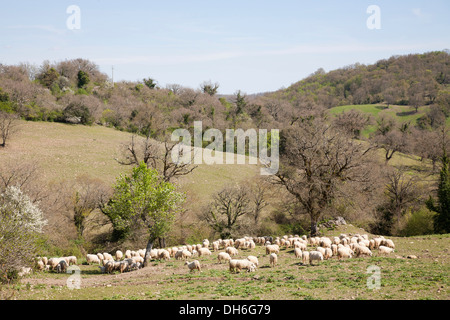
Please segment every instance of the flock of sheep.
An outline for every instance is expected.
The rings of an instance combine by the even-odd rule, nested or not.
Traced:
[[[268,257],[270,266],[275,267],[278,262],[278,257],[280,250],[293,248],[294,257],[301,260],[302,264],[311,264],[335,257],[340,260],[354,257],[372,256],[374,250],[378,250],[378,255],[384,255],[393,252],[395,248],[394,242],[381,236],[371,239],[365,234],[350,235],[342,234],[337,237],[309,237],[305,236],[261,237],[245,237],[237,239],[221,239],[211,242],[205,238],[201,244],[187,245],[162,249],[151,249],[150,254],[151,260],[168,260],[172,258],[179,260],[184,260],[189,271],[201,270],[201,264],[199,260],[188,261],[195,257],[211,256],[213,252],[217,252],[218,263],[228,263],[230,272],[239,272],[244,269],[250,272],[255,272],[259,265],[258,256],[250,255],[243,259],[236,258],[240,251],[246,250],[246,254],[258,245],[265,247],[265,253]],[[117,250],[114,255],[108,253],[86,254],[86,264],[98,264],[102,273],[112,273],[116,271],[122,273],[137,270],[144,266],[145,248],[134,251],[130,250],[123,251]],[[69,257],[49,258],[41,257],[37,259],[36,266],[38,270],[51,270],[61,273],[65,273],[70,265],[77,264],[77,259],[74,255]]]

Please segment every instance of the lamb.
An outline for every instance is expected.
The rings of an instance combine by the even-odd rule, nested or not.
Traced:
[[[254,263],[257,268],[259,266],[259,262],[257,257],[255,256],[250,255],[250,256],[247,257],[247,261],[248,260]]]
[[[231,256],[228,253],[224,252],[220,252],[218,255],[218,259],[219,263],[222,263],[222,261],[227,261],[231,260]]]
[[[199,261],[197,260],[195,260],[191,262],[186,261],[185,264],[189,268],[190,272],[194,271],[195,270],[199,270],[201,273],[201,266]]]
[[[310,252],[309,253],[309,259],[311,266],[313,263],[311,262],[316,261],[323,261],[324,259],[323,254],[319,251],[312,251]]]
[[[278,260],[277,255],[276,253],[271,253],[269,256],[269,261],[271,266],[274,267],[275,267],[275,264],[276,266]]]
[[[390,253],[394,252],[394,250],[395,249],[384,246],[379,246],[378,250],[379,255],[389,254]]]

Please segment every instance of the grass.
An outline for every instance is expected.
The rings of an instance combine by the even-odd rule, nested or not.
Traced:
[[[202,272],[189,272],[183,262],[171,259],[167,262],[153,263],[150,267],[129,273],[107,275],[98,273],[98,267],[94,266],[81,265],[82,286],[80,290],[69,290],[66,286],[67,274],[39,273],[24,278],[20,283],[8,289],[14,292],[15,299],[49,299],[132,300],[343,300],[352,299],[375,300],[418,300],[423,299],[446,300],[450,298],[449,288],[450,258],[450,234],[400,238],[392,237],[396,245],[396,251],[388,257],[379,257],[374,249],[374,257],[355,258],[339,261],[335,257],[313,266],[300,263],[294,256],[292,249],[281,248],[277,266],[271,268],[263,247],[259,246],[252,250],[240,250],[238,258],[244,258],[251,254],[259,257],[259,267],[255,273],[230,273],[227,264],[218,264],[216,252],[208,257],[196,257],[202,263]],[[372,275],[367,272],[369,266],[377,266],[380,271],[380,289],[369,289],[367,285],[368,278]],[[347,224],[325,234],[329,236],[345,233],[361,233],[365,231]],[[408,259],[407,255],[416,255],[419,259]]]

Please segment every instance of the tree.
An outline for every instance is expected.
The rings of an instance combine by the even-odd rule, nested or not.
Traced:
[[[32,202],[29,197],[18,188],[14,186],[8,186],[0,196],[0,282],[8,282],[14,279],[21,267],[32,266],[34,257],[36,257],[38,248],[37,245],[38,234],[43,232],[43,228],[47,223],[42,212],[37,205]]]
[[[185,199],[183,194],[176,192],[174,185],[168,182],[163,181],[155,169],[147,168],[146,164],[142,162],[138,166],[133,168],[131,175],[127,176],[120,175],[114,187],[113,195],[108,203],[102,210],[110,220],[113,225],[115,240],[125,239],[133,233],[139,231],[139,229],[144,230],[148,237],[146,249],[144,266],[148,266],[150,258],[150,252],[156,239],[164,237],[170,229],[175,217]]]
[[[144,78],[143,81],[146,86],[151,89],[155,89],[157,85],[157,83],[155,79],[149,78]]]
[[[253,209],[251,205],[251,199],[248,190],[242,186],[227,186],[213,196],[213,200],[203,211],[200,215],[200,218],[205,221],[214,231],[218,232],[223,239],[233,237],[236,230],[240,225],[240,220],[245,216],[253,213]]]
[[[211,83],[213,82],[209,81],[201,84],[201,88],[203,92],[210,95],[210,96],[214,96],[217,92],[219,87],[219,85],[217,82],[213,84]]]
[[[436,212],[436,214],[434,217],[434,228],[435,232],[440,233],[450,233],[450,175],[449,171],[450,161],[444,148],[442,159],[442,167],[439,180],[437,195],[437,205],[431,195],[426,204],[429,210]]]
[[[338,127],[342,128],[346,132],[353,138],[359,138],[362,130],[371,122],[371,117],[362,113],[361,111],[352,109],[350,111],[344,112],[336,117],[333,123]]]
[[[38,77],[39,82],[44,86],[47,88],[51,88],[52,84],[58,79],[60,75],[59,74],[56,70],[55,68],[51,67],[52,68],[48,68],[45,72],[41,73]]]
[[[293,196],[301,211],[309,216],[312,236],[317,235],[317,224],[322,215],[331,209],[334,203],[339,200],[352,198],[351,190],[357,190],[361,193],[370,192],[371,172],[371,152],[374,148],[348,138],[345,134],[329,125],[322,119],[317,118],[307,121],[299,122],[297,126],[288,128],[283,134],[284,138],[282,149],[280,153],[280,169],[274,177],[273,182],[282,186]]]
[[[88,73],[84,72],[85,71],[80,70],[77,75],[78,83],[78,85],[77,83],[78,88],[85,88],[86,86],[90,81],[90,79]]]
[[[18,116],[15,114],[11,112],[4,111],[0,109],[0,147],[5,147],[6,145],[7,140],[10,138],[11,134],[12,134],[16,132]]]

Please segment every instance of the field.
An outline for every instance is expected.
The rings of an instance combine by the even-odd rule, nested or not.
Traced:
[[[271,267],[263,246],[257,245],[254,250],[241,249],[237,258],[244,258],[251,254],[259,258],[259,267],[255,273],[231,273],[226,263],[218,264],[216,251],[209,257],[195,257],[201,262],[202,272],[197,271],[190,273],[183,262],[172,258],[168,262],[153,261],[150,267],[127,273],[101,274],[98,266],[84,265],[79,261],[81,272],[81,288],[70,290],[67,286],[68,274],[38,273],[25,277],[20,283],[9,287],[3,294],[15,299],[50,300],[69,300],[73,299],[92,300],[279,300],[418,300],[426,299],[439,300],[448,300],[450,296],[448,289],[450,284],[450,235],[434,235],[405,238],[390,238],[396,243],[396,250],[388,256],[379,256],[375,249],[373,257],[352,258],[340,261],[335,257],[315,265],[304,265],[293,255],[293,249],[281,247],[277,266]],[[372,274],[367,272],[370,265],[380,268],[380,288],[371,290],[367,285]],[[325,235],[332,236],[342,233],[365,233],[364,231],[351,225],[344,225],[330,231],[325,231]],[[408,255],[415,255],[418,259],[408,259]]]

